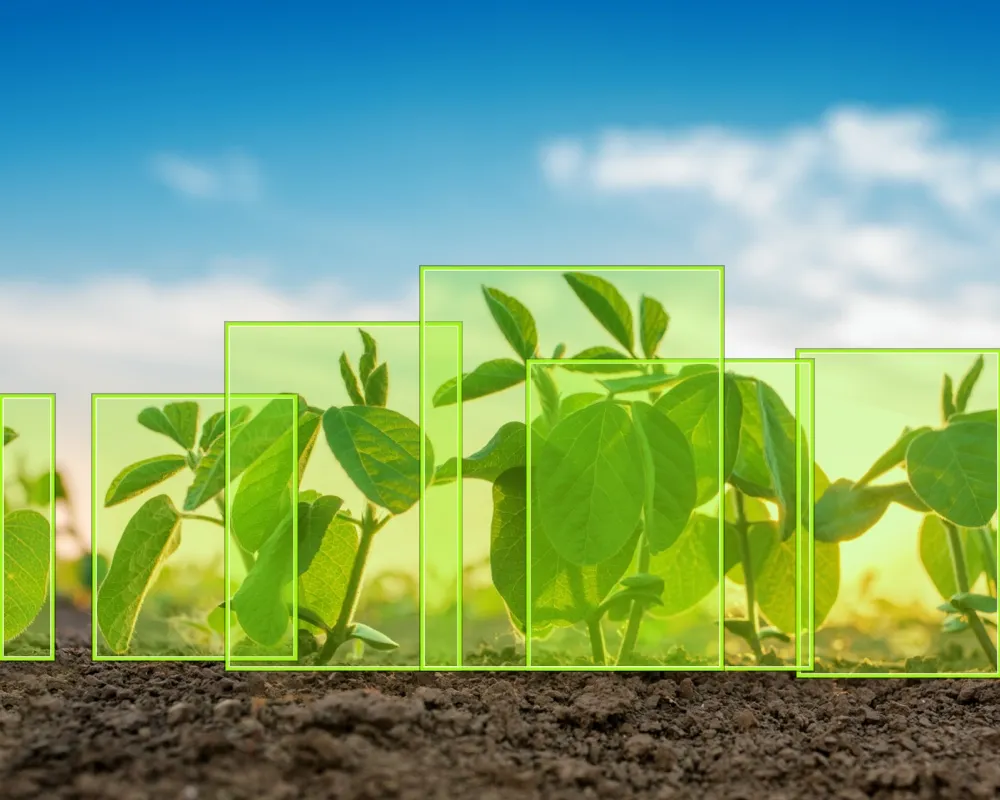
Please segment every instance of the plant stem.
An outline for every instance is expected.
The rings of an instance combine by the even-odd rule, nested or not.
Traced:
[[[356,610],[367,560],[375,535],[388,520],[391,515],[381,520],[377,520],[375,506],[369,503],[363,517],[358,548],[352,567],[338,619],[328,634],[318,658],[319,665],[328,663],[336,651],[346,640],[348,627]]]
[[[221,527],[225,527],[225,521],[211,516],[189,513],[185,513],[180,515],[183,519],[194,520],[198,520],[212,523]]]
[[[616,661],[617,666],[621,666],[631,661],[634,654],[634,649],[637,639],[640,625],[645,612],[645,605],[638,600],[633,600],[631,611],[625,634],[622,641]],[[644,530],[640,543],[640,552],[638,568],[638,573],[648,573],[650,566],[650,555],[646,535]]]
[[[978,543],[982,552],[989,588],[995,598],[997,595],[997,557],[993,539],[989,528],[984,526],[976,529],[975,534]]]
[[[758,633],[758,624],[755,579],[752,561],[752,553],[749,537],[749,526],[746,518],[743,492],[733,487],[736,510],[736,519],[735,526],[743,571],[747,602],[747,616],[750,627],[749,643],[754,653],[756,659],[759,663],[763,654]]]
[[[966,567],[962,545],[958,529],[954,524],[947,520],[941,519],[947,531],[950,554],[957,586],[960,592],[967,594],[970,590],[970,584]],[[995,671],[998,665],[997,650],[990,638],[977,612],[969,609],[964,615],[974,633],[981,648],[989,660]]]
[[[592,657],[595,665],[603,666],[606,662],[606,656],[604,636],[600,617],[596,617],[587,620],[588,631],[592,649]]]

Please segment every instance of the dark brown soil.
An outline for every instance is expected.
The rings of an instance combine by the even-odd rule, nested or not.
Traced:
[[[1000,789],[1000,683],[993,681],[850,681],[806,680],[778,674],[394,673],[342,674],[226,673],[219,664],[92,663],[85,641],[61,646],[57,663],[0,664],[0,796],[7,798],[85,798],[123,800],[284,800],[292,798],[474,798],[480,800],[507,798],[766,798],[992,798]]]

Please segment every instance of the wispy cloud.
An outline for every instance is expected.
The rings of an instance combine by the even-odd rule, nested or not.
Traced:
[[[243,154],[231,154],[220,158],[208,160],[197,160],[173,153],[158,153],[151,159],[151,166],[154,176],[167,187],[179,194],[196,199],[247,202],[259,199],[262,190],[260,170],[255,160]]]
[[[748,341],[788,356],[793,346],[1000,346],[1000,322],[994,321],[998,290],[987,282],[996,274],[1000,227],[1000,145],[996,140],[964,141],[950,133],[939,115],[924,111],[883,112],[851,107],[834,109],[812,125],[798,126],[761,136],[712,126],[668,131],[609,131],[594,138],[561,138],[542,147],[539,167],[554,188],[581,197],[617,198],[620,202],[653,203],[665,224],[682,217],[690,224],[673,243],[687,252],[695,245],[705,263],[724,263],[727,268],[727,334],[729,355],[752,356],[741,344]],[[769,330],[770,347],[760,339]]]

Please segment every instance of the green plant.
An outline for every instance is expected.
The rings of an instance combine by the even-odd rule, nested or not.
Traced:
[[[38,616],[46,602],[49,586],[52,526],[46,516],[31,507],[11,508],[4,491],[4,594],[3,639],[5,645],[24,632]],[[18,433],[4,425],[3,442],[4,448],[18,438]],[[43,503],[34,503],[41,497],[29,494],[25,505],[49,505],[47,490]]]
[[[894,503],[922,515],[919,531],[920,556],[926,572],[945,602],[941,606],[944,633],[956,633],[970,628],[993,670],[997,668],[997,649],[986,630],[982,616],[997,613],[997,535],[994,519],[997,509],[997,409],[967,412],[970,397],[983,371],[984,359],[980,355],[955,388],[952,377],[945,374],[941,396],[941,421],[937,427],[905,428],[895,442],[875,460],[870,469],[858,480],[839,479],[817,500],[815,512],[815,537],[817,542],[838,543],[854,540],[871,529]],[[872,483],[896,467],[904,469],[906,480],[882,485]],[[985,575],[986,593],[972,591],[976,582]]]

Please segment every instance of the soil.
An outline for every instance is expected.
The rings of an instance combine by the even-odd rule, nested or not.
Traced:
[[[59,643],[57,663],[0,663],[0,796],[7,798],[114,798],[118,800],[289,800],[293,798],[476,798],[482,800],[509,798],[728,798],[989,798],[1000,792],[1000,681],[806,680],[788,674],[716,673],[228,673],[217,663],[92,663],[88,643],[78,630]]]

